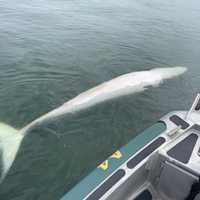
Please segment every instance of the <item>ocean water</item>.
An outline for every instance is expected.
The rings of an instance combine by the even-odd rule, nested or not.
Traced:
[[[157,67],[166,67],[179,65],[188,67],[188,72],[184,75],[175,79],[166,81],[159,87],[151,88],[142,93],[130,95],[109,101],[80,112],[49,123],[35,129],[24,139],[16,160],[7,177],[0,187],[0,200],[54,200],[59,199],[102,161],[108,157],[111,153],[125,144],[146,128],[154,123],[165,114],[173,110],[189,109],[195,96],[199,92],[200,78],[200,4],[198,0],[185,1],[179,0],[170,0],[166,1],[156,0],[117,0],[32,0],[28,1],[22,0],[0,0],[0,121],[19,129],[34,119],[58,106],[82,92],[98,84],[122,74],[134,71],[146,70]]]

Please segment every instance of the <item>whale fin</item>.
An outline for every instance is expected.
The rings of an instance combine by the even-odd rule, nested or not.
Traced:
[[[1,172],[0,183],[1,183],[7,174],[7,173],[12,165],[13,161],[14,161],[20,145],[22,140],[24,136],[21,134],[19,134],[18,130],[17,130],[10,126],[3,123],[0,123],[0,142],[1,160]]]

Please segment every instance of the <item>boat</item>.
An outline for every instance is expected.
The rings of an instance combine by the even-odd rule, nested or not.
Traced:
[[[123,147],[115,152],[108,159],[102,163],[91,173],[61,198],[61,200],[200,200],[200,94],[198,94],[189,111],[174,111],[169,113],[163,117],[156,123],[152,126],[144,131]]]

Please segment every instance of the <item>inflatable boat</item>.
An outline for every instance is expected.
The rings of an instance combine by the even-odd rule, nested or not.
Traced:
[[[190,110],[188,111],[174,111],[166,115],[151,127],[144,131],[122,148],[113,153],[107,160],[102,163],[90,174],[84,179],[76,185],[73,189],[63,196],[61,200],[200,200],[200,115],[200,94],[198,94]]]

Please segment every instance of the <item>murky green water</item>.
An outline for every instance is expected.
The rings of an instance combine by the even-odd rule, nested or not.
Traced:
[[[158,88],[151,88],[143,93],[119,98],[96,106],[71,116],[66,117],[34,130],[24,141],[17,158],[7,178],[0,187],[0,200],[53,200],[58,199],[112,152],[120,147],[136,136],[139,132],[150,125],[167,112],[177,109],[188,109],[199,89],[200,81],[200,4],[198,0],[187,1],[175,0],[163,1],[155,0],[151,1],[145,0],[101,0],[34,0],[29,1],[21,0],[0,0],[0,120],[19,129],[38,116],[58,106],[83,91],[104,81],[125,73],[157,67],[165,67],[179,65],[188,66],[189,72],[183,76],[166,82]]]

